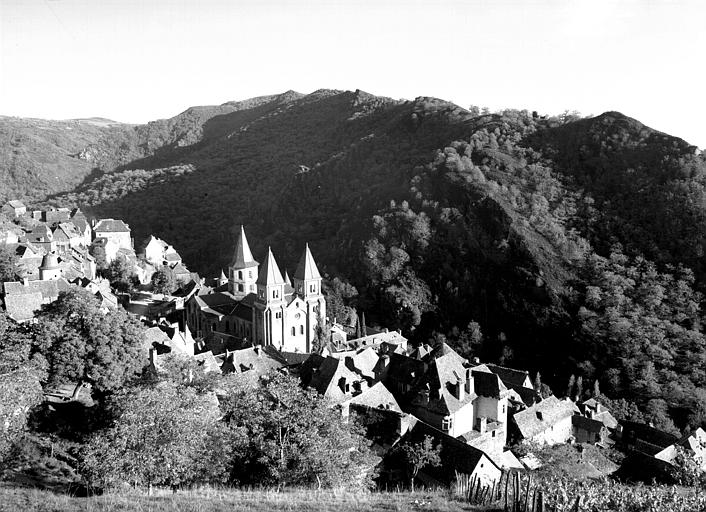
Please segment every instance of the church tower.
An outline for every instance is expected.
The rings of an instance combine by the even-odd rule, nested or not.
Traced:
[[[236,299],[240,300],[250,293],[256,293],[256,284],[258,277],[258,271],[259,263],[253,258],[242,224],[237,241],[233,259],[229,267],[228,285],[228,290]]]
[[[322,278],[307,243],[305,249],[293,277],[295,293],[306,303],[307,319],[307,346],[309,350],[316,335],[316,328],[318,324],[319,316],[324,322],[326,319],[326,302],[321,290]]]
[[[254,339],[257,344],[266,345],[273,345],[277,348],[282,347],[284,340],[284,315],[286,306],[285,295],[285,283],[270,247],[256,282],[257,294],[255,305]]]

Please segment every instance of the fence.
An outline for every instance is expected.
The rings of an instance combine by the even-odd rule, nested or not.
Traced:
[[[548,494],[532,482],[531,473],[525,473],[527,478],[523,478],[521,472],[515,471],[503,471],[499,480],[488,484],[477,477],[456,472],[455,493],[461,496],[470,503],[480,505],[496,505],[503,508],[504,512],[580,512],[581,506],[581,495],[573,499],[564,495]]]

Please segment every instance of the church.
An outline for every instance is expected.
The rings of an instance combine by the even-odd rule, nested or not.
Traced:
[[[233,258],[229,266],[227,278],[222,272],[216,288],[203,287],[189,299],[185,307],[187,323],[196,337],[206,337],[211,331],[257,345],[272,346],[282,351],[307,353],[311,352],[318,324],[326,319],[326,303],[322,291],[322,279],[307,243],[291,280],[286,270],[283,276],[270,248],[261,264],[253,258],[244,230],[241,226]]]

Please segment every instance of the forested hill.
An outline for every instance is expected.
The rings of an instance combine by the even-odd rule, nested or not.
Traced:
[[[137,241],[151,232],[175,245],[192,269],[213,276],[230,261],[237,225],[244,223],[256,258],[271,246],[282,268],[293,269],[307,240],[321,269],[339,280],[331,283],[330,308],[339,319],[349,313],[344,303],[365,312],[369,322],[401,328],[416,341],[445,338],[466,352],[540,371],[559,392],[571,373],[599,382],[604,392],[637,400],[652,420],[695,424],[706,416],[706,354],[700,306],[705,277],[706,162],[691,146],[613,111],[588,120],[567,115],[547,118],[523,110],[486,114],[429,97],[403,102],[364,93],[322,90],[305,96],[293,92],[236,103],[190,109],[174,118],[136,127],[119,127],[114,137],[101,130],[100,140],[87,147],[101,165],[75,190],[48,198],[50,203],[89,205],[95,215],[120,217],[129,223]]]

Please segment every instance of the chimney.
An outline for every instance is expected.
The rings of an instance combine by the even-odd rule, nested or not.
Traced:
[[[486,433],[487,429],[487,418],[485,417],[478,417],[477,420],[477,429],[480,434],[482,434]]]
[[[465,384],[461,378],[457,377],[455,384],[453,384],[454,394],[456,398],[460,401],[463,401],[465,397]]]
[[[475,365],[479,365],[480,363],[480,359],[477,357],[473,357],[472,359],[472,363]]]
[[[262,346],[259,344],[255,346],[255,351],[258,357],[261,357],[262,355]]]
[[[474,393],[474,383],[470,367],[469,369],[466,369],[465,390],[465,392],[469,395],[473,393]]]
[[[22,283],[25,287],[29,286],[29,280],[27,276],[26,275],[22,277]]]

